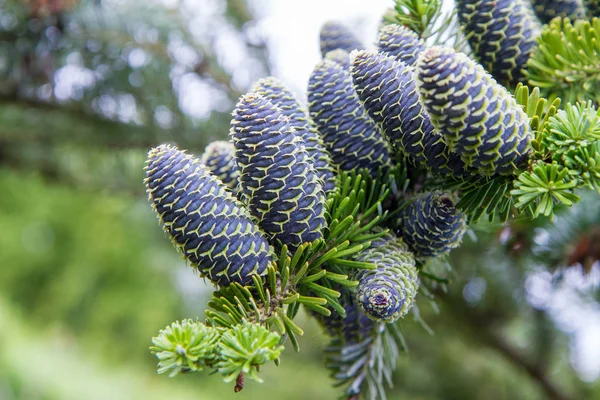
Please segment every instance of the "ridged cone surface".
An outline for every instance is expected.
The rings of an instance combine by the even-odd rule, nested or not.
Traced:
[[[240,188],[243,200],[246,202],[251,213],[259,222],[260,227],[275,240],[279,240],[294,250],[302,243],[311,242],[322,237],[322,231],[325,226],[325,195],[311,158],[305,150],[302,138],[296,134],[281,111],[260,95],[252,93],[240,97],[233,114],[231,135],[236,149],[236,158],[240,173]]]
[[[421,52],[425,50],[426,46],[424,42],[419,38],[417,34],[407,27],[395,24],[388,24],[382,26],[379,31],[377,47],[379,51],[385,53],[396,60],[404,63],[409,66],[413,66]]]
[[[221,181],[232,193],[236,193],[239,180],[239,171],[235,162],[234,147],[232,143],[227,141],[215,141],[207,145],[204,152],[200,158],[200,162],[205,165],[209,172],[221,180]]]
[[[423,109],[415,85],[415,78],[414,69],[383,54],[364,50],[352,54],[353,58],[351,69],[352,79],[359,97],[372,119],[379,123],[388,139],[414,162],[422,165],[442,176],[446,175],[461,176],[465,174],[465,167],[459,155],[451,153],[442,136],[436,132],[428,116]]]
[[[375,123],[365,111],[353,87],[350,74],[334,61],[324,60],[314,68],[309,80],[308,95],[310,115],[322,137],[335,165],[341,170],[351,171],[361,169],[367,169],[374,177],[380,167],[385,171],[391,166],[390,150],[387,142],[378,129]]]
[[[150,150],[146,169],[147,177],[145,181],[150,200],[165,230],[170,236],[174,244],[200,273],[219,285],[226,285],[233,282],[244,284],[251,282],[251,274],[264,275],[269,264],[271,251],[267,240],[240,202],[227,191],[224,185],[203,166],[198,159],[169,145],[162,145]]]
[[[356,294],[357,302],[367,316],[377,321],[393,322],[406,315],[414,303],[419,286],[418,274],[415,264],[415,260],[407,245],[399,238],[394,238],[382,243],[378,243],[361,254],[357,259],[361,261],[374,263],[378,267],[374,270],[365,270],[358,273],[355,279],[359,281]]]
[[[421,54],[416,67],[416,84],[421,100],[433,124],[444,137],[451,151],[459,154],[467,167],[478,170],[481,175],[510,174],[527,161],[533,136],[527,115],[509,92],[492,78],[481,66],[464,55],[448,48],[432,47]]]
[[[364,45],[356,37],[346,26],[336,21],[328,21],[321,27],[320,34],[320,46],[322,57],[324,57],[328,52],[339,49],[347,51],[348,53],[356,49],[365,49]]]
[[[336,179],[330,157],[317,130],[311,124],[306,112],[292,92],[276,78],[270,77],[258,80],[252,87],[251,92],[258,93],[270,102],[280,110],[284,116],[288,117],[288,122],[294,129],[297,135],[303,138],[305,150],[313,160],[315,169],[322,182],[324,191],[328,193],[336,188]]]
[[[534,14],[532,6],[527,0],[455,0],[459,21],[471,47],[479,62],[503,85],[515,85],[523,80],[523,70],[532,52],[536,47],[536,39],[539,35],[541,30],[541,24]]]
[[[400,212],[398,235],[402,237],[417,259],[439,256],[459,246],[466,229],[466,216],[456,209],[453,197],[447,193],[439,192],[431,192],[417,198]]]

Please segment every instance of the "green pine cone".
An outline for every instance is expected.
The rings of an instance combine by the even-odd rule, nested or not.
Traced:
[[[346,71],[350,71],[350,57],[348,52],[344,50],[340,49],[336,49],[329,52],[325,55],[324,59],[336,62]]]
[[[356,278],[359,282],[356,294],[357,302],[367,316],[377,321],[393,322],[406,315],[414,303],[419,285],[418,274],[415,264],[415,260],[407,245],[399,238],[394,238],[384,243],[379,243],[370,248],[358,257],[359,261],[374,263],[378,267],[374,270],[365,270],[358,273]]]
[[[320,45],[322,57],[324,57],[328,52],[339,49],[344,50],[349,53],[353,50],[358,49],[364,49],[365,47],[347,27],[336,21],[328,21],[321,27],[320,34]]]
[[[233,193],[236,194],[239,180],[239,171],[234,157],[234,147],[232,143],[227,141],[215,141],[207,145],[204,152],[200,158],[200,162],[205,165],[208,171],[213,175],[220,179],[223,184]]]
[[[532,52],[536,47],[536,40],[540,33],[541,26],[533,11],[530,3],[525,0],[456,0],[456,5],[459,21],[472,49],[478,60],[502,85],[507,86],[515,85],[523,80],[523,71]]]
[[[568,18],[573,21],[577,19],[584,19],[586,15],[586,11],[582,0],[531,0],[535,12],[538,18],[544,23],[549,23],[553,18],[558,17]]]
[[[317,130],[310,123],[310,121],[305,111],[293,93],[278,80],[272,77],[259,79],[253,86],[251,91],[259,94],[269,101],[281,111],[284,116],[288,117],[289,123],[303,140],[305,149],[314,162],[314,167],[323,184],[323,188],[327,194],[336,188],[336,181],[330,157]]]
[[[226,285],[233,282],[244,284],[250,283],[252,274],[264,275],[270,260],[270,248],[266,238],[254,223],[242,204],[228,192],[222,182],[208,172],[199,160],[172,146],[162,145],[150,150],[146,169],[147,177],[145,181],[150,200],[165,230],[170,236],[176,248],[182,251],[188,261],[204,276],[219,285]]]
[[[351,69],[352,79],[359,97],[372,119],[379,123],[388,139],[415,163],[420,164],[442,176],[450,175],[455,176],[461,176],[465,174],[465,167],[458,154],[451,153],[442,136],[436,132],[428,116],[422,108],[415,86],[415,81],[414,69],[401,62],[396,61],[391,57],[371,51],[364,50],[353,53],[353,59]]]
[[[467,167],[477,170],[483,175],[510,174],[527,161],[530,150],[530,143],[533,137],[527,115],[509,92],[495,81],[482,67],[462,53],[458,53],[451,49],[435,46],[423,52],[419,58],[416,69],[416,87],[433,124],[444,137],[451,151],[459,154]]]
[[[395,24],[384,25],[380,28],[378,38],[378,50],[409,66],[414,66],[419,55],[426,47],[424,41],[420,39],[416,33],[407,27]]]
[[[459,246],[466,228],[466,216],[456,209],[453,197],[449,194],[441,192],[431,192],[417,198],[400,213],[397,234],[402,237],[417,259],[439,256]]]
[[[282,112],[270,102],[258,94],[251,93],[241,97],[233,113],[231,136],[236,149],[236,158],[240,172],[240,191],[252,215],[256,217],[262,229],[274,239],[295,249],[303,243],[313,241],[322,237],[322,232],[325,226],[325,195],[311,158],[305,150],[302,138],[297,135]]]
[[[391,166],[391,160],[388,144],[364,109],[353,87],[350,74],[337,63],[329,60],[323,60],[314,69],[309,80],[308,93],[309,109],[311,118],[317,127],[332,157],[333,163],[341,170],[351,171],[361,169],[367,170],[375,177],[379,168],[386,170]]]

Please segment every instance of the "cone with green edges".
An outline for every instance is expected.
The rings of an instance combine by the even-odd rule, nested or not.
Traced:
[[[515,85],[523,80],[523,72],[529,58],[536,47],[536,40],[541,30],[541,24],[534,14],[531,4],[526,0],[456,0],[457,15],[463,31],[477,60],[503,85],[508,86]]]
[[[419,38],[415,32],[404,26],[393,24],[388,24],[381,27],[379,31],[377,44],[379,52],[382,52],[398,61],[402,62],[409,66],[413,66],[421,52],[425,50],[426,46],[423,40]]]
[[[406,315],[414,303],[419,285],[418,274],[415,264],[415,260],[407,245],[399,238],[392,238],[386,242],[377,244],[358,256],[358,260],[375,264],[377,269],[360,271],[355,278],[359,281],[356,293],[357,302],[365,314],[376,321],[393,322]]]
[[[527,115],[509,92],[494,80],[481,66],[462,53],[458,53],[451,49],[435,46],[420,54],[416,69],[416,86],[422,103],[433,124],[443,136],[451,151],[459,154],[467,167],[476,170],[482,175],[509,174],[515,173],[519,167],[527,162],[530,151],[530,143],[533,137]]]
[[[216,284],[225,285],[235,282],[246,284],[251,282],[253,274],[264,275],[270,262],[271,252],[269,244],[265,236],[254,222],[243,205],[231,195],[221,181],[211,174],[198,159],[170,145],[162,145],[150,150],[147,161],[145,182],[151,203],[165,231],[171,238],[174,245],[200,273]]]
[[[279,109],[284,116],[288,117],[288,122],[294,129],[297,135],[303,139],[305,150],[313,160],[314,168],[322,182],[324,191],[329,194],[336,186],[336,179],[329,155],[317,130],[311,124],[306,112],[292,92],[282,83],[277,79],[273,77],[259,79],[253,86],[251,91],[261,95]]]
[[[447,193],[437,191],[424,194],[413,200],[399,215],[397,235],[402,238],[416,258],[420,260],[431,257],[436,257],[449,252],[450,250],[459,246],[466,229],[466,216],[456,208],[453,196]]]
[[[234,157],[234,147],[232,143],[227,141],[215,141],[207,145],[204,152],[200,158],[200,162],[205,165],[208,171],[213,175],[220,179],[223,184],[233,193],[236,194],[239,178],[239,172]]]
[[[241,97],[233,113],[231,136],[236,150],[235,154],[240,173],[240,192],[250,211],[264,231],[274,240],[286,245],[293,250],[303,243],[320,239],[325,225],[325,195],[319,178],[313,166],[313,161],[305,150],[302,138],[296,134],[281,110],[259,94],[251,93]]]
[[[401,62],[395,61],[392,57],[372,51],[364,50],[352,53],[352,62],[351,71],[353,82],[359,97],[372,119],[379,123],[388,140],[398,148],[416,164],[420,164],[439,175],[461,176],[465,174],[465,167],[458,154],[451,153],[442,136],[436,132],[428,116],[422,108],[414,81],[414,69]]]
[[[353,87],[350,74],[337,63],[329,60],[323,60],[314,69],[309,79],[308,96],[310,116],[322,137],[335,165],[341,170],[349,171],[365,169],[374,177],[380,167],[385,173],[391,166],[390,150],[387,142],[380,132],[377,126],[364,109]]]

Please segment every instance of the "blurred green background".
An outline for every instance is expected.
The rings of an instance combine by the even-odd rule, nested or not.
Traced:
[[[229,116],[236,99],[258,78],[272,73],[281,77],[302,96],[310,65],[316,63],[318,26],[324,18],[342,18],[361,32],[374,31],[381,11],[392,2],[328,1],[289,5],[287,14],[282,2],[230,0],[149,1],[71,0],[5,0],[0,3],[0,319],[0,399],[252,399],[257,398],[320,399],[337,398],[321,356],[328,340],[313,320],[302,314],[299,323],[305,330],[299,354],[287,348],[280,367],[268,366],[263,372],[264,384],[250,382],[241,393],[206,373],[169,378],[155,374],[156,361],[148,350],[151,337],[172,321],[183,318],[202,318],[211,287],[188,268],[162,233],[147,201],[142,182],[145,155],[150,146],[169,141],[198,154],[210,140],[227,138]],[[578,220],[541,221],[534,226],[515,224],[503,227],[486,224],[478,225],[452,258],[455,271],[447,293],[439,292],[435,304],[422,296],[419,309],[434,335],[408,317],[402,328],[411,352],[400,360],[390,399],[600,399],[600,326],[598,249],[581,248],[581,242],[600,239],[592,234],[600,219],[597,197],[589,197],[580,214],[588,223],[585,230],[577,229]],[[315,24],[305,26],[304,48],[282,50],[281,39],[303,23],[303,17]],[[560,221],[571,237],[554,241]],[[575,255],[576,268],[558,268]]]

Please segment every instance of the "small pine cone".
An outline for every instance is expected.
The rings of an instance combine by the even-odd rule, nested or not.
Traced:
[[[350,71],[350,57],[348,52],[344,50],[340,49],[336,49],[327,53],[324,58],[324,59],[336,62],[346,71]]]
[[[234,147],[232,143],[227,141],[215,141],[206,146],[205,150],[200,159],[200,162],[205,165],[207,170],[213,175],[220,179],[223,184],[235,195],[237,192],[237,188],[239,180],[239,171],[235,162]]]
[[[288,124],[288,120],[277,107],[258,94],[252,93],[240,97],[233,114],[231,135],[236,149],[236,158],[240,172],[240,191],[252,215],[257,218],[262,229],[274,239],[279,240],[294,250],[303,243],[313,241],[322,237],[322,231],[325,226],[325,194],[310,157],[305,150],[302,138],[296,135],[294,129]]]
[[[351,76],[338,63],[324,59],[315,68],[309,80],[308,93],[309,109],[311,118],[322,136],[326,146],[331,154],[333,163],[341,170],[350,171],[360,169],[367,169],[372,176],[376,175],[379,168],[386,170],[391,166],[391,161],[388,144],[379,131],[375,123],[366,113],[352,85]]]
[[[466,228],[466,216],[456,209],[453,197],[449,194],[441,192],[431,192],[417,198],[400,213],[398,235],[402,237],[417,259],[439,256],[459,246]]]
[[[291,91],[277,79],[272,77],[261,79],[254,84],[251,91],[259,94],[279,109],[285,117],[288,117],[288,122],[294,129],[297,135],[303,139],[305,149],[314,162],[314,168],[322,182],[324,191],[328,193],[336,188],[336,179],[329,155],[317,130],[310,123],[310,121],[305,111]]]
[[[359,97],[372,119],[379,123],[388,139],[414,162],[425,166],[436,173],[443,176],[447,175],[460,176],[465,175],[464,166],[459,155],[450,152],[442,136],[435,131],[429,117],[422,108],[414,81],[414,69],[383,54],[364,50],[352,54],[353,58],[351,69],[352,79]]]
[[[459,21],[472,49],[478,60],[499,82],[505,86],[515,85],[523,79],[523,71],[532,52],[536,47],[536,40],[540,33],[541,26],[533,11],[530,3],[526,0],[456,0],[456,4]]]
[[[531,0],[537,17],[544,23],[549,23],[554,18],[559,16],[564,18],[568,18],[573,21],[579,19],[585,19],[586,11],[584,7],[583,0]]]
[[[385,53],[396,60],[404,63],[409,66],[414,66],[420,53],[425,50],[426,46],[423,40],[419,38],[415,32],[404,26],[393,24],[384,25],[380,28],[378,38],[378,50]]]
[[[358,303],[367,316],[377,321],[393,322],[404,316],[413,305],[419,287],[418,274],[413,256],[408,249],[407,245],[398,237],[376,247],[372,247],[358,257],[360,261],[373,263],[378,267],[374,270],[365,270],[358,273],[356,278],[359,282],[356,294]]]
[[[529,144],[533,137],[527,115],[509,92],[495,81],[481,66],[462,53],[457,53],[452,49],[440,47],[433,47],[420,54],[416,70],[416,84],[421,100],[434,125],[444,137],[451,151],[461,155],[466,167],[478,170],[482,175],[511,174],[528,159],[530,148]]]
[[[347,27],[340,23],[335,21],[327,21],[322,27],[320,31],[320,45],[322,57],[324,57],[328,52],[339,49],[345,50],[348,53],[356,49],[364,49],[365,47]]]
[[[223,184],[214,176],[209,173],[199,160],[169,145],[161,145],[151,150],[148,155],[146,184],[150,200],[165,230],[170,236],[175,246],[200,273],[219,285],[226,285],[233,282],[244,284],[250,283],[252,274],[264,275],[269,264],[271,251],[266,238],[254,223],[242,204],[228,192]]]

